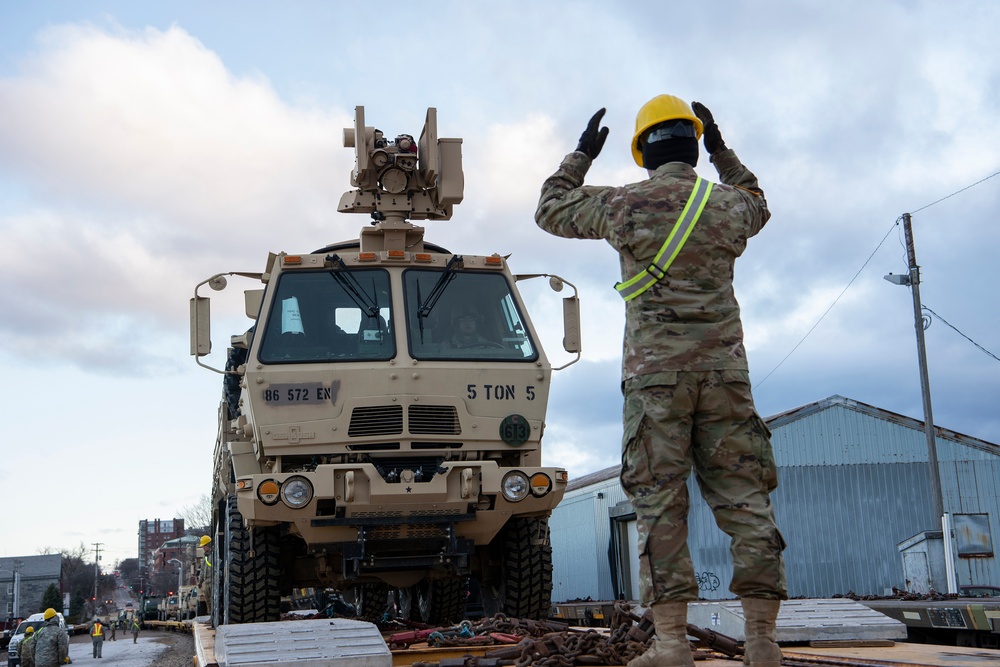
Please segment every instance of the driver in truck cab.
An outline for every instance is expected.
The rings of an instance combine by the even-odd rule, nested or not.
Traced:
[[[493,343],[480,332],[484,318],[478,310],[470,306],[457,306],[452,313],[452,335],[448,345],[454,349],[459,349],[489,346]]]

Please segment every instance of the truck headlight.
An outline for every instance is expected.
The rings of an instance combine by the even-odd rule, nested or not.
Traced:
[[[502,481],[502,491],[505,498],[512,502],[517,502],[525,498],[529,492],[529,482],[525,474],[519,471],[514,471],[507,474]]]
[[[286,479],[281,488],[281,497],[284,503],[290,507],[296,509],[301,508],[308,504],[312,499],[313,495],[313,490],[311,485],[307,479],[303,477],[297,476]]]
[[[533,475],[530,479],[530,489],[532,494],[537,497],[542,497],[549,493],[552,487],[552,483],[549,477],[545,474],[540,472]]]
[[[266,505],[273,505],[277,503],[279,495],[279,485],[273,480],[269,479],[264,481],[258,486],[257,493],[259,499]]]

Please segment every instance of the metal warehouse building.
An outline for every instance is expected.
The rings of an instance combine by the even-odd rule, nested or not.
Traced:
[[[933,516],[926,436],[922,422],[839,396],[835,396],[768,418],[779,475],[779,487],[772,495],[778,524],[789,546],[785,553],[789,595],[822,598],[845,593],[884,595],[893,588],[918,590],[929,581],[940,582],[928,547],[936,536],[942,557],[940,520]],[[553,601],[637,599],[638,595],[636,518],[618,479],[617,466],[572,481],[549,523],[553,548]],[[938,427],[934,428],[945,512],[955,517],[956,577],[959,585],[1000,585],[1000,565],[993,553],[993,541],[1000,532],[1000,446]],[[687,480],[690,494],[689,543],[702,599],[733,598],[728,589],[732,574],[728,537],[717,528],[692,476]]]

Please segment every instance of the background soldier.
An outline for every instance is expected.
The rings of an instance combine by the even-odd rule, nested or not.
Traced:
[[[65,630],[60,626],[56,610],[49,608],[42,613],[45,623],[40,629],[36,631],[32,646],[32,655],[35,667],[59,667],[68,659],[68,637]]]
[[[26,629],[25,636],[17,648],[22,667],[34,667],[33,656],[34,632],[34,628],[30,626]]]
[[[95,619],[92,626],[90,634],[92,639],[93,651],[93,659],[101,658],[104,638],[104,629],[102,624],[99,619]]]
[[[213,540],[207,535],[203,535],[199,541],[199,548],[202,554],[201,566],[198,572],[198,581],[197,583],[198,591],[197,615],[208,614],[212,613],[212,599],[211,588],[212,574],[211,569],[212,565],[209,555],[209,545]],[[204,602],[204,608],[202,608],[202,602]]]
[[[622,282],[615,287],[627,303],[623,361],[624,429],[621,481],[637,512],[640,543],[640,583],[642,602],[654,610],[657,641],[649,652],[629,663],[631,667],[694,664],[685,631],[688,601],[697,600],[697,585],[687,543],[688,496],[686,482],[693,464],[701,492],[721,529],[731,536],[734,572],[730,590],[741,598],[746,620],[746,665],[778,667],[782,655],[775,641],[775,621],[781,600],[787,598],[782,552],[786,545],[775,524],[769,493],[778,485],[768,429],[753,407],[739,311],[732,284],[735,260],[771,216],[756,178],[725,145],[709,110],[696,102],[693,109],[677,97],[661,94],[639,109],[631,149],[636,163],[647,169],[648,180],[620,187],[582,186],[587,170],[602,148],[610,130],[599,127],[604,108],[593,115],[575,151],[566,156],[557,172],[545,181],[535,218],[540,228],[568,238],[605,239],[620,255]],[[724,184],[713,184],[697,177],[698,139],[704,132],[704,145]]]

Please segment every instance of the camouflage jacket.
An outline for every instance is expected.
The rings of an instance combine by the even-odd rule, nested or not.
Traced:
[[[33,650],[34,663],[36,667],[56,667],[61,666],[68,655],[68,637],[66,633],[60,626],[57,619],[51,619],[34,633]]]
[[[28,635],[17,645],[17,653],[21,660],[22,665],[29,667],[33,664],[32,659],[32,654],[34,642],[34,633]]]
[[[715,185],[696,227],[663,279],[626,304],[622,381],[638,378],[645,384],[658,384],[666,372],[713,370],[747,370],[740,311],[733,289],[734,263],[745,249],[748,238],[758,233],[771,216],[756,178],[729,148],[712,157],[723,184]],[[537,224],[547,232],[563,237],[606,240],[619,254],[623,283],[649,265],[673,227],[692,192],[698,174],[686,163],[675,162],[662,165],[645,181],[618,187],[583,186],[583,181],[592,161],[580,151],[568,154],[556,172],[545,181],[535,216]]]

